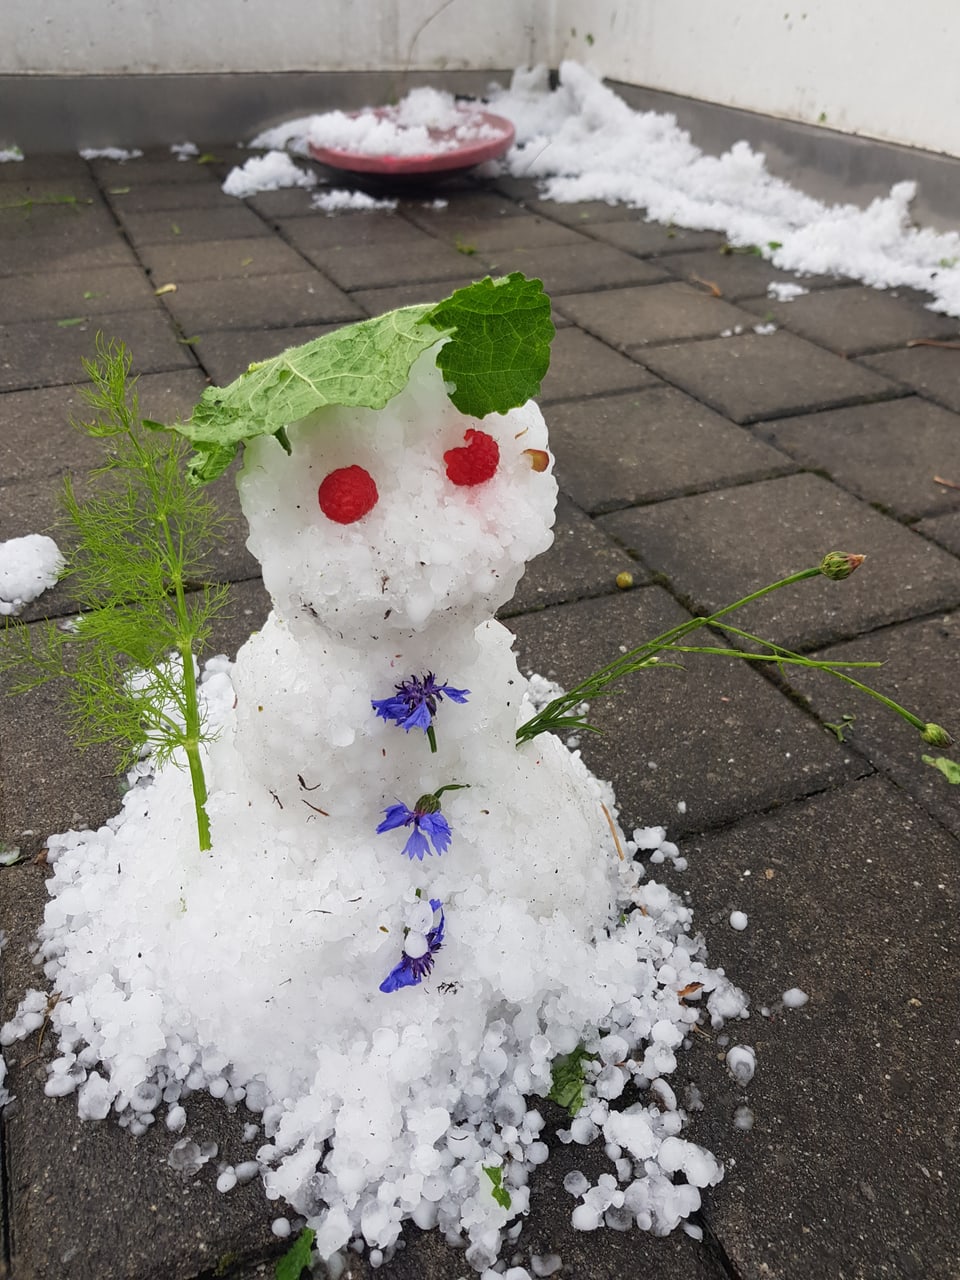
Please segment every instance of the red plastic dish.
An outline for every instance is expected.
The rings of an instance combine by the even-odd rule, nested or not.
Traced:
[[[423,154],[398,156],[365,154],[310,144],[310,152],[314,159],[329,166],[346,171],[387,176],[402,176],[462,170],[502,156],[514,142],[515,131],[511,121],[495,114],[466,107],[458,107],[466,123],[476,122],[496,131],[496,135],[473,142],[462,143],[445,150]],[[430,129],[431,139],[442,144],[455,134],[454,129]],[[376,117],[389,119],[394,109],[387,107],[373,110]],[[357,118],[367,113],[358,111],[352,115]]]

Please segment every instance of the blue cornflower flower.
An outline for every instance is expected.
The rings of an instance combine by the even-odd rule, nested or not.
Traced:
[[[444,914],[440,900],[430,899],[430,906],[435,915],[439,910],[439,921],[424,935],[416,935],[417,943],[426,947],[420,955],[409,955],[405,949],[400,962],[392,969],[380,986],[382,992],[389,993],[405,987],[419,984],[433,969],[435,953],[442,947],[444,932]],[[405,946],[415,947],[413,939],[409,933]]]
[[[431,746],[434,747],[432,722],[439,703],[444,696],[457,703],[465,703],[471,690],[454,688],[444,683],[438,683],[433,673],[429,671],[424,677],[413,676],[394,686],[397,692],[389,698],[381,700],[372,700],[371,704],[377,715],[386,720],[392,720],[407,731],[415,727],[422,729],[431,738]]]
[[[431,852],[428,840],[432,842],[435,852],[440,856],[449,846],[453,837],[447,820],[440,812],[438,793],[421,796],[412,810],[402,803],[391,804],[384,811],[385,817],[375,830],[379,833],[400,827],[414,826],[402,852],[412,860],[415,856],[419,860]]]

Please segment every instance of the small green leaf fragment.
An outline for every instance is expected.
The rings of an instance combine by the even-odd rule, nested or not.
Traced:
[[[502,1166],[482,1166],[484,1172],[492,1184],[492,1195],[496,1203],[506,1210],[510,1209],[512,1201],[509,1193],[502,1183],[503,1171]]]
[[[275,1280],[300,1280],[302,1271],[309,1267],[312,1255],[315,1232],[309,1228],[304,1228],[293,1244],[283,1256],[278,1260],[275,1271]]]
[[[218,158],[214,153],[206,152],[197,157],[196,163],[199,165],[205,165],[217,162]]]
[[[68,328],[77,326],[85,323],[87,319],[84,315],[77,317],[72,317],[61,319],[57,321],[57,326],[61,328]]]
[[[131,189],[129,186],[120,186],[118,187],[113,187],[108,189],[108,194],[117,195],[121,195],[130,193]]]
[[[541,282],[516,272],[495,281],[489,277],[457,291],[430,311],[422,323],[454,334],[437,354],[437,364],[446,379],[456,384],[449,397],[462,413],[480,418],[491,412],[504,413],[537,395],[550,361],[550,346],[555,332],[551,317],[550,301]]]
[[[835,723],[825,722],[824,727],[834,733],[840,743],[844,743],[846,740],[845,735],[847,731],[852,730],[852,726],[855,720],[854,716],[847,713],[842,714],[839,722]]]
[[[950,784],[960,785],[960,764],[946,757],[933,757],[923,754],[922,761],[941,772]]]
[[[592,1060],[594,1056],[586,1051],[582,1044],[569,1054],[561,1056],[555,1059],[552,1065],[552,1081],[548,1098],[566,1109],[571,1116],[575,1116],[583,1106],[583,1092],[585,1081],[584,1065],[586,1061]]]
[[[195,335],[193,336],[180,338],[178,341],[181,345],[193,345],[200,341],[200,335]]]
[[[178,223],[174,222],[170,224],[173,235],[178,236],[181,234],[181,229]]]
[[[99,292],[94,291],[90,290],[85,290],[82,295],[84,300],[90,300],[102,296]]]
[[[254,257],[247,257],[240,260],[241,267],[246,267],[250,265],[254,262]]]
[[[18,864],[25,856],[18,847],[0,850],[0,867],[8,867]]]

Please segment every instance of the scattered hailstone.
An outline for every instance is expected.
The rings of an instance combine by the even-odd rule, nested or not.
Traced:
[[[751,1047],[743,1045],[735,1045],[729,1049],[726,1055],[726,1065],[732,1076],[741,1087],[745,1087],[754,1077],[756,1066],[756,1057],[755,1052]]]
[[[788,302],[808,293],[808,289],[798,284],[788,281],[773,281],[768,284],[767,291],[768,296],[777,301]]]
[[[329,214],[346,211],[396,210],[398,200],[386,198],[378,199],[364,192],[334,188],[314,195],[311,202],[313,208]]]
[[[53,539],[44,535],[32,534],[0,542],[0,616],[15,614],[45,591],[56,583],[65,563],[64,558]]]
[[[317,185],[316,173],[299,168],[284,151],[271,150],[262,156],[249,157],[244,164],[233,168],[222,185],[222,190],[227,195],[242,199],[248,198],[260,192],[296,187],[311,188]]]
[[[744,1104],[737,1107],[733,1114],[733,1122],[736,1129],[746,1132],[753,1128],[755,1121],[755,1117],[751,1108]]]
[[[771,335],[777,331],[778,325],[771,323],[761,323],[753,326],[753,331],[760,336],[767,336]]]
[[[195,157],[199,154],[199,148],[194,142],[185,141],[185,142],[170,145],[170,152],[176,156],[178,161],[188,161],[190,158]]]
[[[783,993],[782,998],[783,1005],[788,1008],[798,1008],[802,1007],[808,1002],[809,998],[808,994],[798,988],[791,988]]]
[[[742,931],[746,929],[748,924],[748,917],[746,913],[738,910],[731,911],[729,919],[730,926],[737,931]]]
[[[81,149],[79,153],[82,159],[89,161],[100,159],[115,161],[122,163],[142,157],[144,153],[139,149],[126,149],[113,147],[105,148],[89,148]]]
[[[14,145],[6,147],[0,147],[0,163],[19,162],[24,161],[24,154],[19,146]]]

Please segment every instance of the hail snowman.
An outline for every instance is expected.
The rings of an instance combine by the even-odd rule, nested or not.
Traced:
[[[249,534],[273,607],[264,627],[242,647],[233,670],[235,721],[212,750],[210,807],[214,850],[248,843],[252,813],[266,811],[274,838],[291,845],[296,864],[309,864],[314,893],[326,892],[314,920],[314,946],[330,946],[371,991],[387,995],[425,980],[453,983],[488,971],[502,988],[503,949],[524,947],[524,923],[559,915],[584,940],[609,918],[616,892],[617,851],[603,789],[550,733],[517,747],[517,725],[533,711],[506,630],[493,616],[511,597],[528,561],[550,547],[557,490],[543,417],[534,402],[476,417],[455,406],[433,343],[413,360],[405,386],[381,408],[328,404],[272,433],[246,440],[238,487]],[[521,995],[530,975],[511,965]]]

